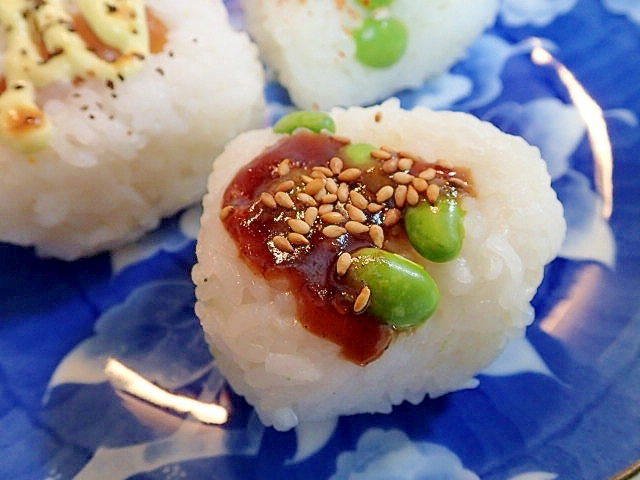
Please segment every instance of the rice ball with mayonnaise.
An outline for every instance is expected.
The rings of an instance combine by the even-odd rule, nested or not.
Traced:
[[[286,87],[294,104],[301,108],[327,109],[336,106],[365,105],[381,100],[405,88],[417,88],[427,79],[443,73],[465,54],[467,48],[486,28],[494,23],[499,7],[499,0],[343,0],[339,1],[317,0],[243,0],[247,19],[247,29],[256,41],[266,62],[275,72],[280,83]]]
[[[157,226],[160,220],[201,199],[212,161],[226,142],[241,131],[262,125],[265,110],[263,69],[257,58],[257,49],[245,34],[232,29],[222,0],[191,0],[182,3],[169,0],[130,0],[115,2],[51,0],[43,3],[24,0],[0,4],[0,181],[0,241],[35,247],[39,255],[73,259],[125,244]]]

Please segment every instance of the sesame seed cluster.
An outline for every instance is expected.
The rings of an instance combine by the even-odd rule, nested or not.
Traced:
[[[437,286],[424,267],[408,259],[414,254],[429,260],[439,262],[442,250],[458,249],[458,223],[463,214],[458,201],[467,194],[473,195],[470,172],[463,168],[455,168],[444,160],[428,161],[412,152],[388,146],[379,146],[358,142],[326,130],[318,132],[303,130],[288,135],[253,159],[246,169],[240,171],[224,193],[220,218],[237,243],[241,254],[256,270],[269,279],[283,279],[296,297],[305,325],[316,333],[350,349],[356,362],[368,362],[383,352],[377,348],[391,340],[391,331],[409,329],[423,323],[438,303]],[[423,299],[418,308],[398,317],[386,314],[390,291],[405,287],[415,289]],[[345,315],[350,318],[363,315],[368,319],[365,323],[344,324]],[[365,336],[374,351],[356,352]],[[393,278],[393,285],[381,284],[377,279],[383,271],[385,278]],[[442,223],[454,227],[451,233]],[[417,274],[407,275],[407,268]]]
[[[286,255],[310,244],[310,234],[316,230],[329,239],[337,239],[345,235],[367,235],[376,247],[383,248],[385,240],[385,231],[400,223],[405,207],[414,206],[424,200],[435,206],[443,192],[469,188],[468,183],[449,167],[441,164],[427,163],[413,153],[383,146],[369,153],[371,161],[365,168],[348,166],[348,162],[337,156],[330,157],[324,165],[317,165],[301,171],[290,158],[284,158],[278,163],[275,174],[281,181],[276,181],[269,190],[260,192],[258,201],[264,209],[284,212],[283,220],[288,224],[288,232],[274,235],[268,241],[269,246]],[[384,180],[384,185],[375,190],[369,189],[364,178],[375,169]],[[337,273],[342,276],[348,271],[351,260],[349,252],[341,252],[336,265]],[[224,219],[233,210],[231,205],[223,208],[221,215]]]

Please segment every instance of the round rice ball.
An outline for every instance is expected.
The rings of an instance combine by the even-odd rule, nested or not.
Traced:
[[[364,105],[379,101],[404,88],[416,88],[429,78],[444,72],[463,56],[467,48],[484,29],[494,23],[499,7],[499,0],[447,0],[394,0],[384,7],[372,9],[364,6],[367,2],[359,0],[334,1],[316,0],[243,0],[247,19],[247,29],[256,41],[266,62],[275,72],[280,83],[286,87],[294,104],[301,108],[327,109],[336,106]],[[363,36],[375,37],[375,22],[394,21],[404,26],[406,33],[406,49],[396,63],[382,67],[363,63],[358,60],[357,43],[354,39],[354,33],[363,28]],[[380,33],[381,43],[388,46],[398,41],[399,33],[390,28],[381,28],[384,33]],[[373,27],[364,29],[365,22],[373,22]],[[382,47],[379,56],[386,55],[386,47]]]
[[[535,316],[530,302],[542,280],[544,266],[557,255],[566,231],[562,207],[550,185],[550,177],[538,149],[466,113],[434,112],[420,107],[405,112],[394,98],[379,106],[331,110],[339,134],[352,140],[415,153],[427,161],[445,161],[457,168],[470,169],[474,194],[463,199],[465,237],[460,255],[448,263],[434,263],[422,258],[422,264],[433,277],[441,290],[441,301],[434,315],[412,332],[399,334],[380,358],[362,367],[340,356],[338,346],[307,331],[297,319],[294,294],[269,283],[245,263],[219,217],[223,192],[240,168],[283,137],[268,129],[244,133],[230,143],[215,163],[208,185],[197,245],[198,262],[192,273],[197,299],[196,310],[217,364],[234,389],[255,407],[262,422],[279,430],[287,430],[302,422],[324,420],[341,415],[365,412],[388,412],[401,401],[420,402],[425,395],[434,396],[475,385],[474,375],[494,360],[510,339],[521,337]]]

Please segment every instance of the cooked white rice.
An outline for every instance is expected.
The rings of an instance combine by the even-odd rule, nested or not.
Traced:
[[[411,334],[401,334],[379,359],[362,368],[340,356],[338,346],[307,331],[296,319],[293,294],[279,291],[257,275],[239,258],[236,247],[219,218],[222,193],[240,167],[237,158],[248,162],[282,137],[267,129],[246,133],[231,142],[216,161],[208,186],[197,246],[198,264],[192,269],[197,299],[196,310],[218,365],[234,389],[254,405],[262,422],[284,431],[300,423],[360,412],[385,412],[405,400],[418,404],[426,395],[435,396],[472,385],[474,375],[496,358],[509,339],[520,337],[534,316],[530,302],[542,278],[544,265],[556,256],[566,231],[562,207],[550,185],[550,178],[538,150],[518,137],[508,135],[489,124],[465,113],[433,112],[419,107],[406,113],[395,99],[375,107],[332,110],[338,133],[358,142],[366,142],[414,152],[430,161],[445,160],[455,166],[470,168],[476,196],[463,199],[465,239],[460,256],[449,263],[422,262],[441,288],[441,304],[433,317]],[[377,111],[383,113],[380,123],[374,120]]]
[[[51,146],[35,154],[23,155],[0,143],[0,240],[27,246],[35,245],[39,254],[71,259],[114,247],[132,240],[158,225],[160,219],[198,201],[204,192],[212,161],[232,137],[242,131],[262,125],[265,104],[263,95],[264,77],[256,48],[245,34],[232,30],[222,0],[191,0],[184,2],[169,0],[148,0],[147,4],[169,28],[169,38],[163,52],[149,57],[143,71],[116,85],[114,98],[103,80],[88,81],[78,87],[59,83],[40,92],[38,102],[54,124],[55,132]],[[4,51],[6,39],[0,31],[0,51]]]
[[[342,2],[321,0],[243,0],[247,19],[247,28],[258,44],[264,59],[275,70],[278,79],[288,90],[293,102],[299,107],[326,109],[336,106],[363,105],[378,101],[404,88],[414,88],[423,84],[424,80],[444,72],[464,55],[467,48],[480,33],[495,21],[499,5],[499,0],[396,0],[388,7],[375,12],[376,17],[396,18],[405,23],[409,33],[407,51],[399,62],[388,68],[373,68],[365,66],[355,59],[356,46],[350,33],[361,26],[364,18],[371,14],[354,0]]]

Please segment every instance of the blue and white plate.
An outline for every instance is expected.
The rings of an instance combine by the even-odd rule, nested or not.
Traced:
[[[640,2],[636,0],[503,0],[499,22],[473,45],[468,56],[445,75],[425,84],[420,90],[397,93],[405,107],[417,105],[469,111],[538,146],[548,162],[554,186],[565,207],[570,232],[560,255],[549,267],[534,302],[537,316],[525,339],[513,342],[496,362],[479,375],[480,386],[414,405],[402,404],[389,415],[358,415],[282,433],[261,425],[251,408],[226,385],[210,356],[193,312],[194,294],[190,279],[199,209],[187,209],[133,246],[71,263],[36,257],[30,249],[0,244],[0,478],[5,479],[329,479],[607,479],[640,461],[640,101]],[[137,373],[166,392],[158,398],[185,401],[184,414],[128,393],[138,385],[114,381],[114,370]],[[201,422],[203,406],[187,399],[222,405],[230,417],[222,426]],[[283,88],[271,83],[267,90],[273,119],[289,108]],[[228,2],[234,16],[240,14],[234,2]]]

